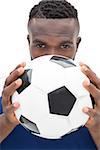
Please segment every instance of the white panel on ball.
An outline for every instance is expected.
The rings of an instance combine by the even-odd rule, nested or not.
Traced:
[[[61,138],[61,137],[74,131],[85,124],[87,121],[89,117],[85,114],[82,111],[83,107],[87,106],[92,108],[92,104],[90,96],[88,92],[83,88],[82,83],[84,79],[88,79],[87,78],[83,73],[82,74],[79,68],[74,61],[68,58],[66,58],[62,56],[46,55],[47,56],[42,56],[33,60],[32,62],[27,64],[26,69],[24,73],[20,78],[22,79],[22,83],[21,87],[18,88],[12,97],[12,103],[16,101],[20,102],[20,107],[15,113],[17,118],[26,129],[31,133],[38,136],[45,138],[56,139]]]

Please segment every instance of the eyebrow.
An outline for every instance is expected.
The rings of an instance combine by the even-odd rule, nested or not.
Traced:
[[[31,42],[35,43],[47,43],[45,41],[37,39],[36,39]]]
[[[46,44],[48,43],[43,40],[37,39],[36,39],[32,41],[34,44],[37,43],[42,43]],[[73,44],[73,42],[69,40],[64,40],[60,42],[59,45],[62,45],[66,43],[71,44]]]
[[[65,40],[61,42],[60,45],[67,43],[69,44],[73,44],[73,42],[69,40]]]

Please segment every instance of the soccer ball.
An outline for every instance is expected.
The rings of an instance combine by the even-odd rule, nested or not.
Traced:
[[[61,55],[46,55],[37,58],[32,61],[28,64],[24,73],[20,78],[22,79],[22,86],[18,88],[12,97],[12,103],[16,102],[17,100],[20,104],[20,108],[16,111],[15,112],[17,118],[20,122],[29,132],[33,134],[44,138],[55,139],[61,138],[64,135],[76,130],[87,122],[88,118],[88,116],[82,112],[83,107],[85,106],[92,107],[91,99],[88,92],[85,89],[82,85],[82,82],[86,79],[88,80],[86,76],[80,71],[79,66],[76,65],[74,61],[68,58],[60,56]]]

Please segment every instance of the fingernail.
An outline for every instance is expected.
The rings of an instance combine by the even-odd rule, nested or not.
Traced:
[[[24,66],[26,65],[26,62],[22,62],[21,65]]]
[[[15,83],[16,84],[20,84],[22,81],[20,78],[16,80]]]
[[[17,102],[16,102],[12,105],[16,108],[17,108],[21,105]]]
[[[82,66],[82,70],[85,71],[89,70],[88,69],[86,66]]]
[[[89,79],[85,79],[83,83],[85,86],[89,86],[90,84],[90,80]]]
[[[16,70],[19,72],[23,71],[23,67],[21,67]]]
[[[86,114],[89,110],[87,107],[84,107],[83,110]]]
[[[85,64],[83,62],[79,62],[79,65],[82,66]]]

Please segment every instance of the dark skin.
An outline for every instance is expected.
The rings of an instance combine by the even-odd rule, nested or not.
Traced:
[[[28,23],[28,28],[29,34],[27,38],[28,38],[30,54],[32,59],[43,55],[53,54],[60,55],[74,59],[81,39],[78,35],[79,31],[79,25],[76,19],[47,19],[33,19]],[[0,122],[1,120],[0,131],[2,131],[1,138],[0,136],[0,141],[1,141],[7,137],[7,136],[15,127],[19,123],[14,114],[14,110],[18,109],[19,105],[17,102],[13,104],[11,104],[11,97],[17,88],[21,86],[22,82],[18,77],[24,73],[25,62],[16,67],[14,71],[13,70],[7,78],[4,87],[2,95],[3,103],[3,112],[4,112],[1,116]],[[99,150],[100,142],[100,113],[100,80],[92,70],[86,65],[82,63],[80,64],[82,72],[93,82],[91,83],[88,81],[84,81],[83,85],[89,92],[93,97],[95,102],[95,106],[94,109],[86,107],[82,110],[88,115],[89,115],[89,119],[86,125],[88,128],[92,137],[98,148]],[[4,126],[6,128],[6,132],[4,128]]]
[[[34,58],[38,57],[42,55],[54,54],[59,55],[65,56],[74,59],[77,49],[78,46],[81,39],[80,37],[77,37],[78,33],[78,24],[76,20],[74,19],[61,19],[63,20],[57,19],[33,19],[29,24],[29,37],[28,35],[29,46],[31,57]],[[34,25],[34,29],[33,27]]]

